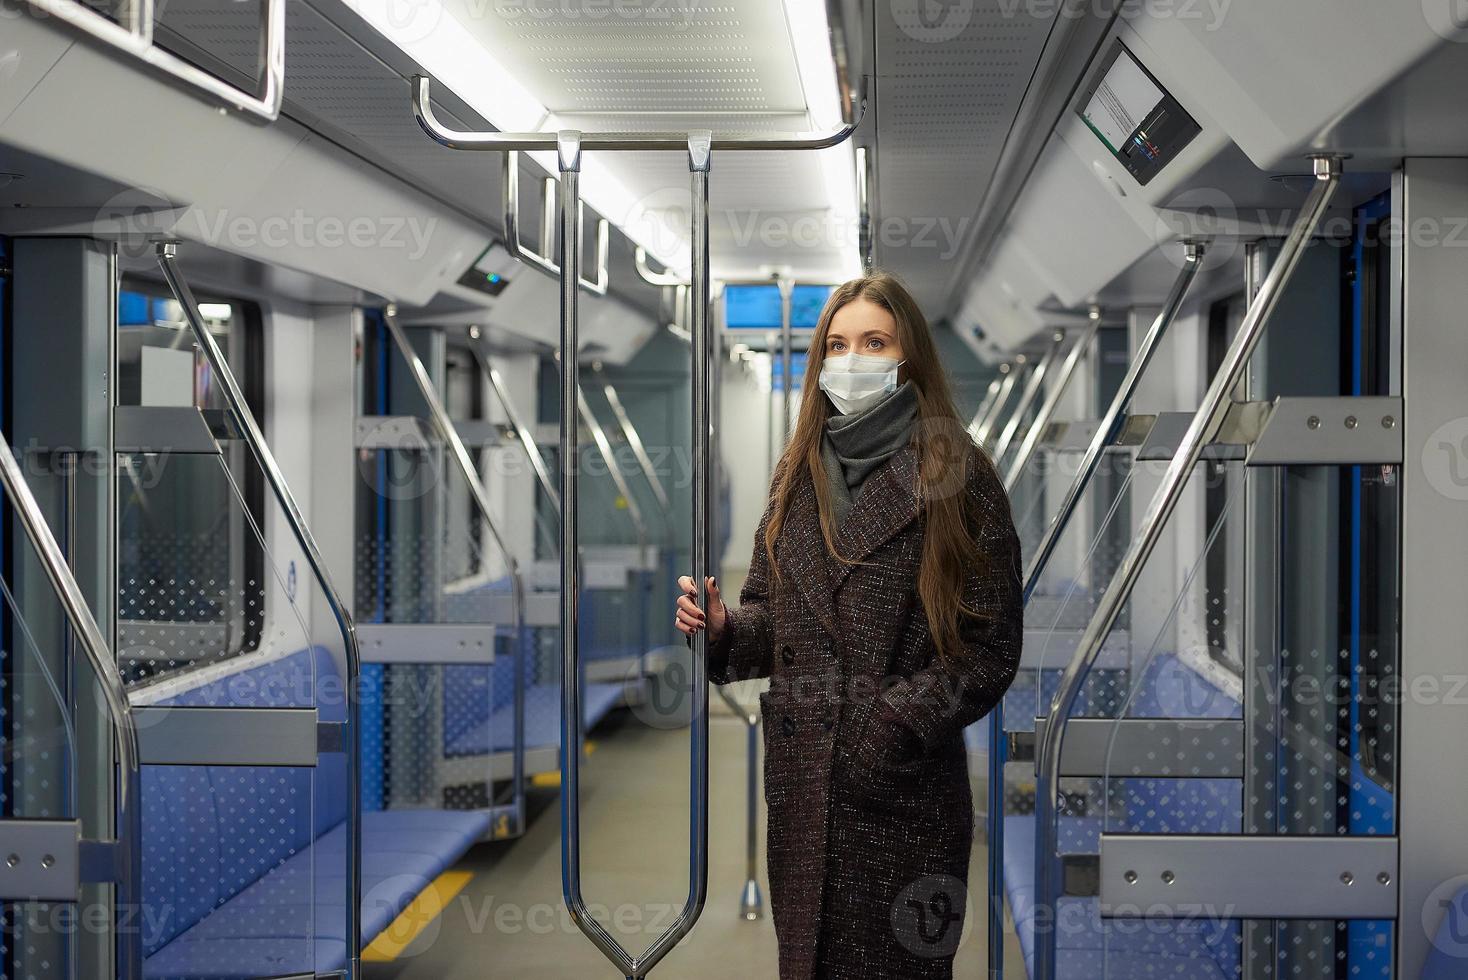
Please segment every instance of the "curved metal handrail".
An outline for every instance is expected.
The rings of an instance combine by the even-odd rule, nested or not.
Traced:
[[[578,677],[580,660],[577,632],[579,576],[575,553],[578,540],[576,455],[579,378],[574,364],[578,343],[578,291],[574,280],[579,257],[566,243],[576,241],[580,217],[578,206],[582,142],[578,133],[562,133],[557,145],[561,184],[561,338],[562,364],[560,393],[562,673],[562,889],[567,908],[580,929],[628,979],[641,980],[687,934],[701,914],[706,899],[708,868],[708,723],[707,636],[702,634],[693,644],[690,693],[694,700],[691,725],[689,893],[676,919],[640,956],[631,955],[590,913],[581,892],[580,851],[580,783],[581,707]],[[710,413],[708,296],[709,290],[708,178],[712,139],[707,132],[684,137],[689,159],[693,197],[692,262],[693,311],[692,394],[695,499],[693,509],[692,571],[705,607],[708,599],[703,586],[710,564],[711,487],[709,479]]]
[[[1080,362],[1092,345],[1100,325],[1099,311],[1082,335],[1072,346],[1061,365],[1055,381],[1047,392],[1034,421],[1027,430],[1014,459],[1004,478],[1005,492],[1011,492],[1036,448],[1062,398],[1066,392]]]
[[[562,138],[573,133],[582,150],[686,150],[688,139],[687,132],[573,132],[558,133],[526,132],[457,131],[447,128],[434,114],[431,103],[431,85],[429,77],[418,75],[411,78],[414,115],[423,131],[438,143],[451,149],[489,151],[523,150],[556,151]],[[846,140],[860,124],[866,112],[869,80],[864,77],[853,118],[833,130],[822,132],[802,132],[779,136],[750,133],[732,133],[710,137],[710,150],[800,150],[829,148]]]
[[[258,69],[262,82],[260,95],[250,95],[153,43],[154,0],[136,0],[126,5],[129,23],[121,24],[75,0],[25,0],[31,7],[58,20],[102,43],[134,58],[214,100],[237,109],[254,121],[269,123],[278,119],[283,99],[285,54],[285,0],[267,0],[261,14],[264,37]]]
[[[1201,243],[1184,242],[1184,262],[1166,300],[1131,361],[1106,414],[1094,434],[1071,485],[1029,563],[1023,581],[1022,600],[1026,607],[1048,562],[1099,465],[1102,455],[1118,436],[1140,381],[1167,331],[1171,327],[1200,268],[1205,251]],[[989,868],[989,967],[992,976],[1003,976],[1004,891],[1002,864],[1003,843],[1004,769],[1006,758],[1003,702],[999,703],[987,718],[989,739],[989,777],[987,839],[991,857]]]
[[[356,630],[350,612],[333,584],[323,556],[245,398],[243,392],[216,341],[203,320],[190,287],[177,267],[178,242],[162,242],[156,247],[160,268],[221,388],[230,409],[241,430],[323,592],[344,640],[346,720],[343,736],[347,767],[348,803],[346,824],[348,840],[347,871],[347,971],[352,980],[360,976],[361,930],[361,868],[360,653]]]
[[[0,434],[0,481],[81,646],[94,672],[112,726],[121,777],[118,787],[114,846],[118,849],[117,907],[134,911],[141,908],[141,830],[142,822],[140,753],[137,731],[125,685],[103,635],[55,537],[5,437]],[[136,924],[119,929],[119,977],[123,980],[140,980],[142,974],[141,928]]]
[[[1102,595],[1072,657],[1061,676],[1036,757],[1036,908],[1053,910],[1057,894],[1056,845],[1061,752],[1069,717],[1084,683],[1143,568],[1157,544],[1206,445],[1221,423],[1236,388],[1289,280],[1320,223],[1340,183],[1343,162],[1339,156],[1315,156],[1314,163],[1315,184],[1276,261],[1251,305],[1201,404],[1163,476],[1135,536]],[[1050,928],[1036,931],[1035,980],[1055,980],[1057,937],[1052,914]]]
[[[1064,329],[1058,329],[1052,333],[1049,345],[1039,363],[1029,376],[1020,398],[994,445],[992,457],[997,466],[1001,464],[1027,414],[1042,390],[1044,382],[1054,368],[1064,344],[1066,333]]]
[[[511,150],[505,154],[502,187],[502,214],[505,243],[508,251],[520,260],[553,278],[560,278],[560,267],[552,260],[522,244],[519,229],[519,152]],[[591,280],[577,276],[581,287],[597,295],[606,295],[609,283],[609,260],[610,226],[606,218],[598,218],[597,243],[597,280]],[[547,177],[545,183],[544,197],[545,217],[542,223],[542,248],[550,242],[553,234],[553,223],[549,220],[554,211],[554,197],[555,179]]]
[[[662,273],[653,272],[648,262],[648,255],[646,249],[640,245],[634,247],[634,264],[639,277],[645,282],[651,285],[663,287],[687,286],[685,281],[666,269]]]
[[[1142,340],[1134,357],[1089,445],[1066,495],[1032,556],[1025,575],[1023,597],[1027,602],[1060,538],[1096,471],[1106,449],[1119,434],[1136,391],[1162,340],[1174,322],[1202,264],[1207,249],[1201,242],[1184,242],[1183,265],[1147,335]]]
[[[973,427],[971,434],[978,446],[986,448],[993,430],[1003,415],[1004,410],[1020,376],[1028,365],[1028,357],[1022,354],[1006,365],[1001,365],[1001,375],[999,390],[989,407],[987,415]]]
[[[447,412],[426,368],[398,322],[396,306],[390,303],[383,311],[383,320],[400,354],[408,366],[440,439],[447,445],[467,484],[484,523],[505,561],[512,592],[513,618],[512,629],[516,638],[516,648],[513,693],[512,821],[511,836],[523,832],[525,823],[525,706],[524,701],[526,645],[526,591],[518,563],[497,523],[487,490],[468,450]]]

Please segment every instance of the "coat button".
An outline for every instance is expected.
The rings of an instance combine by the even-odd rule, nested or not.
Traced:
[[[782,717],[781,725],[784,735],[789,736],[794,736],[796,729],[795,721],[787,715]]]
[[[793,664],[795,659],[795,653],[791,646],[787,644],[782,647],[781,652],[781,657],[784,664],[788,666]]]
[[[833,730],[834,726],[834,720],[830,715],[823,717],[822,724],[825,731],[829,732]]]

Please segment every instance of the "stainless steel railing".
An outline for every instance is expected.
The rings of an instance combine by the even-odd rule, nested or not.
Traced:
[[[855,95],[843,105],[843,124],[830,131],[782,135],[651,132],[559,133],[467,132],[449,130],[433,114],[429,79],[420,76],[413,78],[413,107],[419,125],[431,138],[448,148],[485,151],[556,150],[560,175],[561,365],[560,414],[561,613],[562,621],[562,889],[567,908],[580,929],[629,980],[641,980],[688,933],[700,915],[706,899],[708,864],[708,725],[707,634],[693,638],[690,791],[689,893],[675,921],[640,955],[632,955],[590,914],[581,893],[579,775],[582,722],[579,684],[578,600],[579,590],[576,457],[579,384],[576,367],[579,325],[581,215],[579,183],[583,150],[639,151],[660,150],[687,152],[692,192],[691,279],[692,403],[694,484],[692,568],[701,606],[707,608],[706,580],[711,566],[711,462],[709,206],[708,185],[712,153],[716,150],[809,150],[833,146],[849,138],[864,117],[866,98]]]
[[[1185,242],[1182,267],[1159,313],[1141,343],[1083,457],[1079,469],[1027,567],[1023,583],[1023,601],[1027,605],[1050,558],[1095,473],[1106,450],[1118,437],[1137,389],[1164,336],[1173,324],[1200,268],[1206,250],[1201,243]],[[989,968],[991,977],[1002,977],[1004,957],[1004,915],[1003,846],[1004,768],[1008,760],[1002,700],[988,716],[989,758],[987,836],[990,857],[988,873],[989,909]]]
[[[1072,346],[1060,366],[1058,375],[1047,391],[1034,420],[1027,430],[1011,465],[1004,477],[1006,492],[1011,492],[1029,461],[1068,387],[1080,362],[1091,348],[1100,325],[1100,312],[1095,310],[1090,324]]]
[[[993,446],[992,457],[997,467],[1001,466],[1010,446],[1043,388],[1046,378],[1053,370],[1060,356],[1065,341],[1065,330],[1057,330],[1052,333],[1049,345],[1039,363],[1030,374],[1018,402]]]
[[[509,817],[509,835],[521,834],[525,826],[525,683],[527,651],[526,635],[525,586],[517,561],[500,529],[481,475],[447,412],[427,370],[399,323],[395,306],[389,305],[383,312],[384,322],[400,354],[407,363],[439,437],[447,446],[468,487],[485,526],[504,559],[512,591],[513,618],[512,627],[516,639],[512,702],[512,752],[511,801],[508,805],[508,814],[496,814]]]
[[[987,449],[991,435],[1002,418],[1010,397],[1020,378],[1029,365],[1028,356],[1021,354],[1006,366],[1001,366],[1001,377],[997,393],[989,404],[987,412],[981,420],[976,419],[971,428],[971,435],[979,446]]]
[[[215,101],[238,110],[253,120],[269,123],[278,118],[283,98],[285,54],[285,0],[266,0],[261,12],[262,40],[258,70],[262,86],[257,94],[247,93],[154,44],[152,39],[156,0],[131,0],[123,5],[124,16],[120,24],[79,0],[26,0],[29,6],[50,16],[108,47],[139,60],[152,69]]]
[[[36,554],[78,642],[93,671],[101,691],[116,746],[119,774],[113,841],[106,842],[116,849],[116,907],[131,916],[142,910],[141,856],[142,816],[140,754],[137,730],[125,686],[105,639],[55,537],[6,440],[0,434],[0,483]],[[142,980],[142,930],[136,918],[130,924],[118,923],[118,975],[121,980]]]
[[[561,269],[552,259],[522,244],[519,229],[519,152],[511,150],[505,154],[502,187],[502,216],[505,244],[513,256],[555,279],[561,275]],[[606,295],[609,283],[609,222],[604,218],[599,218],[597,228],[597,279],[591,280],[577,276],[581,287],[594,294]],[[543,205],[541,231],[541,248],[547,248],[555,239],[555,214],[556,180],[547,176],[543,186]]]
[[[347,767],[348,799],[346,824],[347,832],[347,969],[350,980],[360,977],[361,927],[361,866],[360,649],[352,617],[331,579],[326,563],[282,472],[222,352],[203,319],[190,288],[177,266],[178,243],[167,242],[157,245],[157,255],[162,274],[180,304],[186,321],[219,383],[227,403],[316,578],[341,633],[344,642],[346,719],[343,736]]]
[[[1198,410],[1166,470],[1131,543],[1101,597],[1071,659],[1062,674],[1036,758],[1036,908],[1051,919],[1049,927],[1035,930],[1035,980],[1055,980],[1058,937],[1052,913],[1058,892],[1057,844],[1060,759],[1069,715],[1104,642],[1131,593],[1206,446],[1222,422],[1236,388],[1280,298],[1339,186],[1342,168],[1340,156],[1318,156],[1313,159],[1316,182],[1275,263],[1250,306]]]

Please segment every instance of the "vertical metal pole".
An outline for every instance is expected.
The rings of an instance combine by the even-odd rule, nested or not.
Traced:
[[[751,712],[745,716],[747,734],[746,799],[746,882],[741,894],[740,913],[744,919],[752,921],[762,917],[762,897],[757,878],[758,864],[759,732],[760,719],[757,712]]]
[[[1156,546],[1209,439],[1213,436],[1281,295],[1320,222],[1340,182],[1341,158],[1321,156],[1314,159],[1316,182],[1268,277],[1261,287],[1167,469],[1126,552],[1098,603],[1071,659],[1062,674],[1036,758],[1036,915],[1049,917],[1049,928],[1035,930],[1035,980],[1055,980],[1058,940],[1053,914],[1058,893],[1057,825],[1061,753],[1068,718],[1086,678],[1144,566]]]

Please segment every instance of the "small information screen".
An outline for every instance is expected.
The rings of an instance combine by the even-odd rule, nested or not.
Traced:
[[[1080,114],[1085,123],[1137,180],[1144,186],[1202,130],[1196,122],[1122,44],[1118,44],[1111,54],[1099,82],[1089,93]]]
[[[781,326],[781,296],[778,284],[730,284],[724,288],[725,326],[730,329],[753,330],[779,330]],[[808,330],[816,327],[821,312],[834,287],[827,285],[802,284],[793,286],[791,297],[791,327],[796,330]]]

